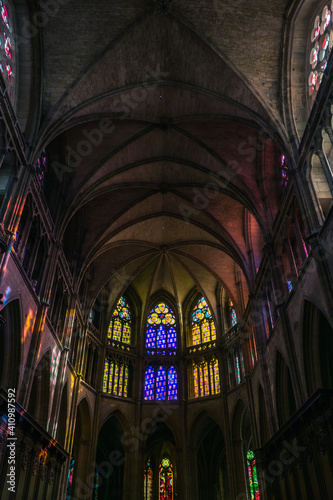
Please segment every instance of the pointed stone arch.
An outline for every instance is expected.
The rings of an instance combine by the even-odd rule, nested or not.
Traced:
[[[132,441],[132,431],[129,437],[126,433],[130,430],[124,432],[124,428],[130,429],[129,423],[126,418],[125,426],[123,422],[124,413],[117,409],[111,413],[101,427],[98,436],[95,464],[95,475],[98,475],[100,485],[98,489],[98,494],[100,498],[109,498],[112,491],[112,498],[119,500],[123,499],[125,483],[125,469],[129,466],[125,458],[126,448]]]
[[[222,424],[223,425],[221,421],[217,421],[217,417],[208,409],[204,409],[198,414],[193,422],[192,422],[189,434],[189,439],[190,443],[194,443],[197,442],[199,430],[205,420],[210,419],[218,424],[222,432],[224,432],[223,428]]]
[[[256,446],[255,436],[252,433],[252,425],[248,405],[243,400],[239,398],[236,403],[232,415],[232,441],[235,477],[235,490],[240,498],[243,497],[244,493],[249,494],[249,488],[247,467],[246,460],[247,453],[249,449],[253,450]]]
[[[203,413],[198,418],[196,423],[197,429],[195,445],[196,447],[196,464],[197,466],[196,475],[198,482],[198,499],[202,500],[209,498],[213,500],[217,500],[222,497],[228,497],[230,487],[228,479],[228,466],[224,434],[216,419]]]
[[[109,419],[114,417],[119,423],[124,433],[128,433],[129,437],[134,435],[133,431],[133,427],[130,422],[123,408],[119,407],[115,409],[114,408],[109,411],[103,418],[99,425],[99,432],[102,430],[103,426],[107,423]]]

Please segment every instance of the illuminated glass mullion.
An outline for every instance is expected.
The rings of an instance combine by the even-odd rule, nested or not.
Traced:
[[[194,397],[197,398],[199,397],[199,380],[198,367],[195,365],[193,365],[193,374],[194,392]]]
[[[128,393],[128,376],[129,370],[127,365],[125,368],[124,385],[124,397],[127,397]]]
[[[199,378],[200,386],[199,384],[200,390],[200,397],[204,396],[204,382],[203,371],[203,367],[202,362],[199,367]]]
[[[238,352],[235,357],[236,369],[237,379],[237,383],[240,384],[241,382],[241,375],[240,370],[239,359]]]
[[[113,384],[114,366],[113,360],[112,362],[110,362],[109,374],[108,389],[108,394],[112,394]]]
[[[167,384],[167,390],[168,400],[177,400],[178,395],[177,392],[177,386],[178,388],[177,379],[177,372],[176,367],[172,366],[168,369]]]
[[[108,384],[109,368],[109,363],[107,359],[105,359],[104,371],[103,384],[103,392],[106,393],[107,393]]]
[[[214,364],[214,374],[215,392],[216,394],[220,393],[220,384],[219,371],[219,367],[218,360],[216,360]]]
[[[209,364],[209,382],[210,392],[213,396],[215,393],[214,381],[213,370],[213,366],[211,362]]]
[[[122,396],[123,394],[123,379],[124,369],[124,365],[120,365],[119,368],[119,375],[118,392],[118,396]]]
[[[204,390],[205,396],[208,396],[210,393],[209,386],[208,365],[207,361],[205,361],[203,369],[204,379]]]
[[[156,389],[155,384],[155,370],[152,366],[148,366],[145,371],[145,377],[144,396],[145,400],[154,400],[155,398]]]
[[[118,363],[115,363],[114,370],[114,376],[113,389],[113,393],[114,395],[118,395],[118,389],[119,371],[119,367]]]

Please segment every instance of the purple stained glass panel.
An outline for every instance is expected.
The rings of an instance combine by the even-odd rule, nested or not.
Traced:
[[[175,368],[176,367],[170,367],[168,373],[168,400],[177,400],[177,391],[178,387],[177,380],[177,372]]]
[[[168,332],[167,347],[170,349],[177,348],[177,333],[175,328],[173,327],[171,327]]]
[[[166,331],[164,326],[160,325],[157,330],[157,348],[161,349],[166,348]]]
[[[145,375],[145,380],[144,395],[145,393],[144,399],[147,400],[154,400],[154,396],[155,396],[154,392],[155,380],[155,373],[153,367],[149,366],[146,370]]]
[[[166,370],[161,366],[160,366],[157,371],[156,378],[156,400],[165,400],[166,398]]]

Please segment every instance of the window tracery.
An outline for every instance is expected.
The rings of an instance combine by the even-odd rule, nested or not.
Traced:
[[[192,361],[192,372],[193,384],[192,397],[196,398],[214,395],[220,393],[220,378],[218,361],[215,356],[208,358],[199,358]]]
[[[128,397],[129,373],[129,367],[125,361],[116,359],[112,357],[105,359],[104,371],[103,384],[103,392],[110,395],[124,397]]]
[[[160,500],[174,500],[173,475],[173,468],[172,464],[168,458],[162,458],[159,471],[159,496]]]
[[[153,471],[151,467],[151,462],[152,461],[148,460],[144,474],[144,500],[152,500],[153,498]]]
[[[117,303],[116,307],[113,312],[108,331],[108,342],[109,346],[116,347],[121,346],[121,344],[125,344],[129,345],[131,342],[131,313],[130,308],[125,299],[121,296]]]
[[[15,58],[15,55],[13,43],[13,38],[12,34],[13,30],[12,18],[9,6],[7,2],[0,0],[1,19],[0,23],[1,27],[0,34],[0,70],[6,82],[12,86],[14,77],[13,72],[13,66]]]
[[[215,340],[216,340],[216,330],[213,318],[209,307],[204,297],[201,297],[198,301],[193,310],[192,315],[192,345],[197,345]]]
[[[310,37],[311,43],[311,47],[309,57],[309,70],[308,83],[309,95],[313,98],[315,97],[322,81],[324,72],[327,66],[328,59],[333,45],[333,34],[332,15],[333,1],[332,3],[327,4],[320,10],[315,18]]]
[[[176,318],[174,312],[168,305],[163,302],[160,302],[151,310],[147,320],[146,343],[147,354],[156,355],[175,355],[177,347],[177,339]]]
[[[234,307],[234,305],[230,298],[229,299],[229,309],[231,321],[231,326],[234,327],[237,323],[237,318],[236,311]]]
[[[145,369],[144,392],[144,399],[147,401],[161,401],[166,400],[170,401],[177,400],[178,396],[178,382],[177,369],[174,365],[166,366],[163,364],[151,364]]]
[[[252,450],[248,450],[246,458],[247,458],[248,479],[250,488],[251,500],[260,500],[259,487],[257,472],[255,456],[253,451]]]

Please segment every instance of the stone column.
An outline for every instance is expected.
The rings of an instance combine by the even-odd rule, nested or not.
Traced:
[[[281,318],[283,335],[287,350],[289,366],[295,393],[296,404],[299,408],[304,400],[304,392],[298,365],[295,347],[293,339],[291,325],[285,305],[286,298],[289,296],[288,292],[287,283],[283,282],[281,278],[281,272],[279,272],[279,268],[274,246],[271,242],[265,246],[265,252],[273,279],[273,283],[275,291],[276,304],[275,305]]]
[[[24,381],[21,386],[19,400],[22,401],[22,406],[27,408],[30,396],[30,392],[31,390],[34,377],[35,369],[38,358],[39,347],[41,340],[41,335],[43,330],[46,317],[47,311],[49,304],[43,300],[38,308],[35,322],[30,344],[29,351],[26,364],[24,370],[24,374],[22,380]]]
[[[312,234],[317,231],[322,224],[323,221],[320,208],[314,194],[311,189],[307,180],[305,171],[301,171],[294,168],[289,170],[291,179],[299,205],[302,213],[303,219],[307,234]],[[307,170],[310,170],[310,158],[308,160]]]
[[[262,315],[262,305],[263,301],[258,291],[258,297],[250,296],[251,308],[251,315],[253,319],[254,330],[257,349],[258,361],[260,368],[261,376],[263,383],[263,388],[268,418],[270,435],[274,435],[277,429],[277,424],[274,412],[273,403],[273,396],[271,390],[271,382],[269,378],[268,369],[265,354],[265,349],[267,338],[264,321]]]

